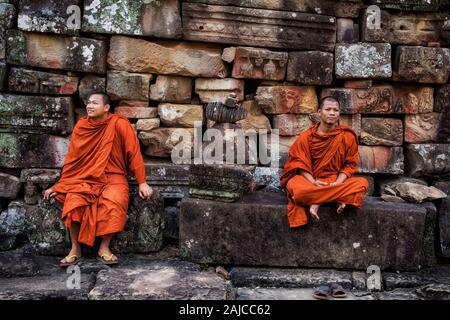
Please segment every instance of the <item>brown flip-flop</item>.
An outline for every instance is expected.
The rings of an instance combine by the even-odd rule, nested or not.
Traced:
[[[342,286],[336,283],[331,283],[330,286],[331,291],[331,295],[335,298],[345,298],[347,295],[346,291],[344,290]]]
[[[330,287],[325,285],[324,286],[320,286],[314,290],[313,297],[317,299],[324,300],[328,300],[330,299],[331,291]]]
[[[98,260],[107,265],[111,265],[118,264],[118,260],[117,256],[115,260],[114,258],[113,260],[114,254],[110,254],[102,253],[104,254],[99,254],[97,258]]]
[[[73,255],[67,255],[63,260],[67,261],[65,262],[60,262],[60,267],[67,267],[72,265],[76,265],[81,259],[81,256]],[[72,261],[68,262],[68,260],[70,260],[73,259]]]

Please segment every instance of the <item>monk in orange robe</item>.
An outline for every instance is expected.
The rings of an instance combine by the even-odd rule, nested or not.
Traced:
[[[138,139],[128,119],[109,112],[110,106],[109,97],[102,93],[92,93],[89,97],[86,108],[87,115],[79,120],[74,128],[71,140],[62,171],[60,179],[54,186],[44,191],[44,200],[54,197],[63,204],[62,219],[65,225],[69,228],[72,247],[70,252],[59,264],[64,267],[77,263],[81,256],[80,242],[93,247],[96,236],[102,238],[98,254],[100,260],[106,264],[116,264],[119,260],[110,250],[109,245],[113,235],[123,230],[125,225],[128,206],[129,187],[127,176],[129,172],[134,175],[139,186],[139,194],[142,199],[149,199],[154,191],[146,182],[146,174]]]
[[[350,126],[339,125],[340,106],[338,101],[332,97],[326,97],[321,101],[319,109],[320,122],[300,134],[289,150],[289,154],[280,181],[281,185],[287,194],[288,202],[288,219],[290,227],[298,227],[308,223],[307,208],[309,206],[309,212],[314,219],[319,220],[318,210],[321,204],[329,202],[338,202],[337,213],[342,213],[347,204],[357,207],[361,207],[368,188],[368,181],[361,177],[353,177],[358,164],[358,141],[357,136]]]

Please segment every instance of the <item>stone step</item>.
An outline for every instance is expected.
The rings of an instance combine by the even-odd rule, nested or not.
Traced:
[[[286,210],[286,200],[284,194],[272,192],[257,192],[245,196],[237,202],[230,203],[190,198],[184,198],[181,203],[180,224],[180,250],[184,258],[194,262],[227,265],[284,267],[343,268],[366,270],[370,265],[377,265],[382,270],[417,270],[433,260],[434,250],[431,242],[434,237],[431,217],[437,213],[433,204],[416,205],[408,203],[386,203],[377,198],[367,197],[362,209],[349,208],[341,215],[336,214],[336,206],[330,204],[319,208],[320,222],[313,221],[301,228],[289,228]]]

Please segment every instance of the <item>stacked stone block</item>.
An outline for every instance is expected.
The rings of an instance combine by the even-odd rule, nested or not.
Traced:
[[[360,152],[360,173],[376,178],[402,175],[434,181],[447,179],[450,174],[450,16],[446,1],[350,1],[309,0],[296,1],[168,0],[164,1],[124,0],[51,0],[35,1],[21,0],[0,2],[0,185],[9,186],[0,192],[3,205],[24,196],[25,202],[35,205],[37,194],[55,180],[54,171],[61,168],[74,124],[84,114],[84,105],[90,91],[101,91],[110,94],[117,113],[130,119],[140,140],[142,151],[149,163],[163,161],[172,168],[172,150],[181,142],[193,150],[195,124],[199,122],[203,133],[209,127],[204,114],[204,104],[211,102],[223,102],[232,92],[247,111],[247,118],[235,122],[236,126],[247,131],[265,131],[270,135],[259,138],[271,149],[271,129],[279,130],[280,168],[263,169],[259,158],[256,172],[270,170],[270,175],[278,176],[287,156],[287,151],[298,135],[317,121],[317,111],[320,98],[331,95],[341,102],[341,123],[352,126],[359,136]],[[186,183],[186,170],[181,170],[175,181]],[[160,191],[170,194],[175,185],[165,185]],[[180,132],[189,133],[187,139],[180,139]]]

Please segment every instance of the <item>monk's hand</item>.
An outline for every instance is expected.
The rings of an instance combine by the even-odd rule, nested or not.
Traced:
[[[328,184],[328,183],[323,181],[317,180],[315,180],[314,183],[314,185],[319,186],[327,186]]]
[[[146,183],[143,183],[139,184],[139,194],[142,199],[146,200],[150,199],[153,193],[153,191],[151,187]]]
[[[54,189],[50,188],[46,190],[43,193],[43,198],[44,200],[48,200],[52,197],[53,197],[58,193],[52,190]]]
[[[335,181],[335,182],[330,183],[330,186],[334,186],[342,184],[342,182]]]

